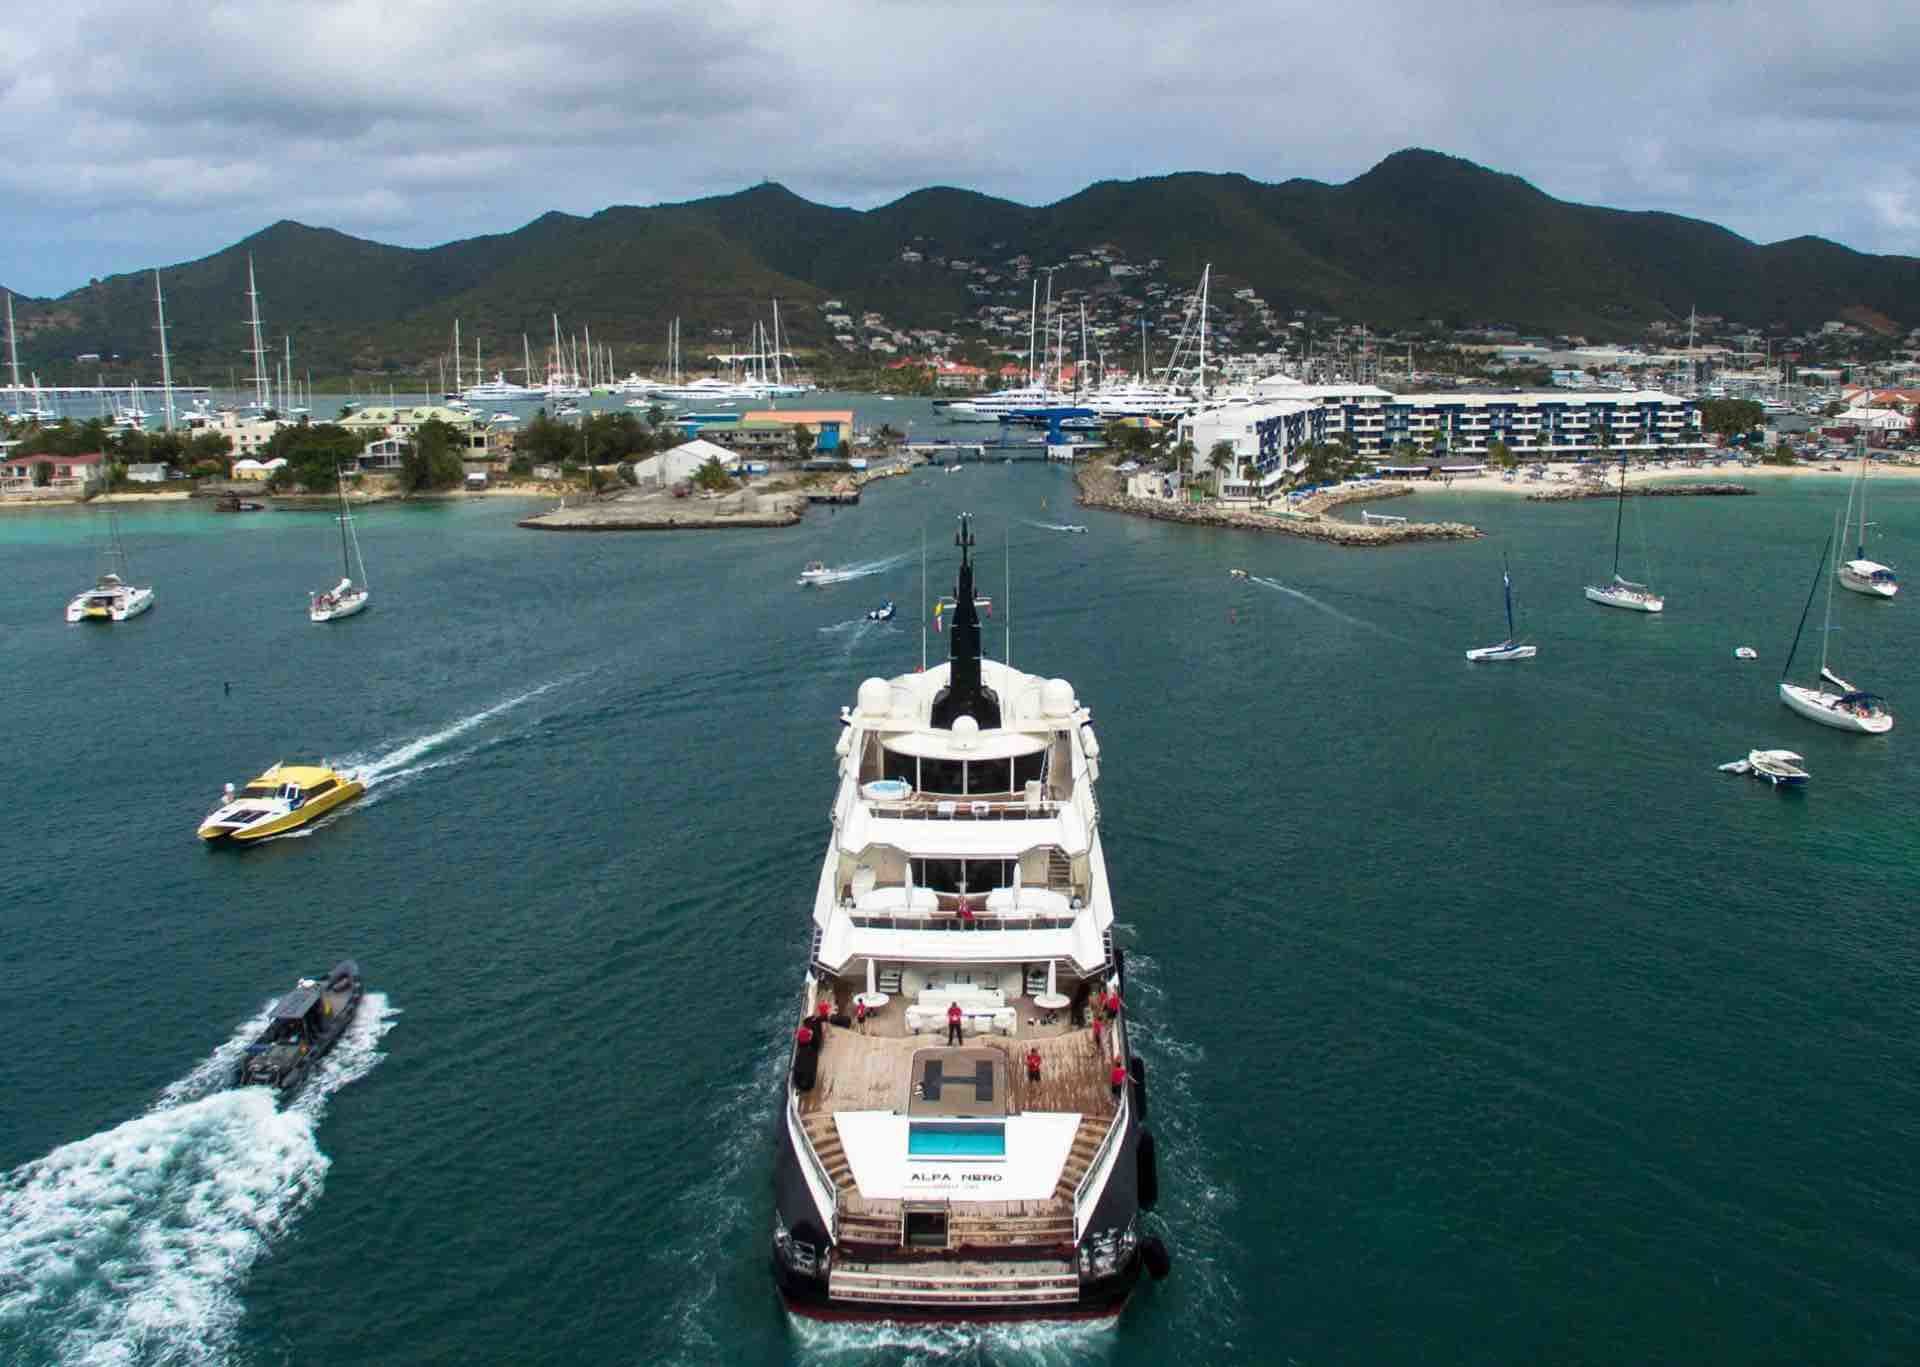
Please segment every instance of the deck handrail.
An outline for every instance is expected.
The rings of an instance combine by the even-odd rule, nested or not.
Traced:
[[[841,1194],[839,1186],[832,1178],[814,1150],[810,1136],[800,1115],[796,1094],[789,1087],[788,1108],[789,1122],[811,1171],[825,1189],[833,1194],[833,1209],[828,1218],[827,1235],[830,1243],[836,1239],[841,1209]]]
[[[1100,1170],[1117,1136],[1123,1131],[1130,1101],[1131,1086],[1122,1087],[1120,1100],[1106,1134],[1075,1189],[1074,1198],[1075,1242],[1084,1235],[1087,1221],[1091,1216],[1091,1210],[1083,1210],[1083,1200],[1089,1185]]]

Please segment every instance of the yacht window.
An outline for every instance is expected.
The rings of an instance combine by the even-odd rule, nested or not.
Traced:
[[[956,759],[921,759],[919,786],[922,791],[938,794],[963,795],[966,791],[966,764]]]
[[[1011,886],[1017,861],[996,859],[916,858],[911,861],[914,884],[918,886],[945,893],[982,893],[998,888]]]
[[[1014,761],[1014,780],[1012,786],[1008,791],[1022,791],[1026,782],[1040,780],[1044,777],[1045,761],[1045,752],[1041,751],[1017,757]]]
[[[1004,793],[1013,791],[1012,777],[1013,769],[1012,761],[1008,759],[973,761],[967,767],[967,793]]]

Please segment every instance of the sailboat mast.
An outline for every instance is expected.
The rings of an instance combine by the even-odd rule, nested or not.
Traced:
[[[780,333],[778,307],[778,300],[774,299],[772,304],[773,312],[773,332],[774,366],[775,384],[780,385],[784,384],[780,343]]]
[[[336,464],[336,479],[340,510],[339,520],[341,534],[343,561],[343,578],[351,577],[351,563],[349,555],[349,513],[344,491],[344,467]]]
[[[1813,599],[1818,590],[1830,548],[1830,542],[1823,540],[1822,553],[1814,575],[1798,626],[1787,658],[1782,670],[1781,681],[1785,682],[1790,673],[1796,652]]]
[[[17,340],[13,311],[13,297],[9,291],[6,298],[8,341],[13,407],[18,408],[22,391],[18,365]]]
[[[159,333],[164,397],[164,430],[170,433],[175,425],[175,412],[169,352],[167,343],[163,296],[161,290],[159,272],[154,271],[156,303],[157,327]],[[11,323],[11,309],[9,296],[9,320]]]
[[[1624,497],[1626,474],[1626,454],[1623,449],[1621,460],[1620,482],[1617,500],[1616,529],[1616,538],[1613,562],[1613,572],[1615,579],[1619,578],[1619,565],[1624,507]]]
[[[1508,642],[1513,641],[1515,634],[1511,582],[1509,568],[1505,557],[1503,557],[1503,579],[1506,613],[1508,625]]]
[[[1867,523],[1867,495],[1868,455],[1865,436],[1862,434],[1855,437],[1860,449],[1861,461],[1860,486],[1860,514],[1857,559],[1866,559],[1864,542]]]
[[[254,385],[256,406],[264,413],[269,403],[268,381],[265,371],[265,353],[254,264],[253,258],[250,254],[248,273],[249,288],[247,292],[250,303],[250,349],[255,361]]]
[[[1831,611],[1834,576],[1826,576],[1827,595],[1822,635],[1821,678],[1825,678],[1827,668],[1831,626]],[[1839,544],[1839,538],[1842,533],[1842,525],[1836,516],[1831,542],[1833,556],[1837,560]]]
[[[1038,302],[1038,283],[1037,278],[1032,281],[1032,288],[1030,296],[1029,325],[1029,345],[1026,386],[1030,389],[1034,384],[1034,357],[1036,314]]]

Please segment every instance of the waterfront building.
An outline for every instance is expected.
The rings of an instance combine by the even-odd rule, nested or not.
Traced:
[[[742,422],[776,422],[791,426],[805,425],[816,433],[814,450],[825,453],[836,451],[843,443],[851,441],[853,430],[853,412],[849,410],[760,410],[743,413]]]
[[[788,424],[757,420],[743,420],[687,422],[682,424],[682,429],[695,435],[700,442],[726,448],[730,453],[763,454],[783,456],[792,454],[792,432]]]
[[[454,429],[459,435],[459,447],[464,452],[488,453],[502,437],[494,435],[472,412],[435,405],[361,408],[339,420],[338,425],[374,441],[387,435],[408,441],[424,423],[436,420]]]
[[[0,466],[0,491],[28,491],[34,489],[34,467],[44,464],[48,467],[48,483],[44,488],[66,492],[79,492],[102,477],[106,463],[105,454],[97,452],[71,455],[40,453],[28,455],[9,454]]]
[[[1408,445],[1423,451],[1440,450],[1467,462],[1484,457],[1500,442],[1521,459],[1565,459],[1607,452],[1637,454],[1708,449],[1696,402],[1660,391],[1490,393],[1461,391],[1401,394],[1362,384],[1303,385],[1281,375],[1252,385],[1251,397],[1193,412],[1180,420],[1179,436],[1195,445],[1193,477],[1210,474],[1209,454],[1217,440],[1232,442],[1236,459],[1232,471],[1223,475],[1221,493],[1228,498],[1270,493],[1288,474],[1304,467],[1303,444],[1338,440],[1357,456],[1379,458]]]

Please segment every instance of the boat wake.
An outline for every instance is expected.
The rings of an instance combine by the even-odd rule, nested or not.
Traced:
[[[855,563],[833,569],[810,582],[820,585],[827,585],[848,582],[887,572],[907,564],[913,557],[913,553],[906,552],[874,560]]]
[[[1365,620],[1352,616],[1313,596],[1266,576],[1251,575],[1248,581],[1299,600],[1340,621],[1394,640],[1404,641],[1405,638]]]
[[[1027,520],[1024,525],[1041,530],[1064,533],[1084,533],[1088,530],[1084,525],[1076,524],[1064,524],[1049,522]]]
[[[1084,1322],[981,1324],[834,1323],[787,1316],[799,1361],[813,1363],[859,1362],[989,1364],[1011,1362],[1038,1364],[1082,1364],[1111,1355],[1118,1343],[1117,1318]]]
[[[495,704],[427,735],[409,741],[388,752],[371,757],[352,755],[334,761],[336,768],[354,771],[367,787],[369,799],[377,787],[457,762],[461,755],[422,760],[482,725],[570,681],[571,676],[544,684]]]
[[[166,1087],[145,1114],[0,1175],[0,1359],[12,1363],[212,1363],[224,1360],[244,1310],[238,1291],[250,1271],[319,1196],[330,1161],[318,1146],[314,1132],[332,1094],[369,1072],[383,1056],[378,1047],[396,1015],[384,994],[368,994],[352,1025],[292,1104],[281,1110],[269,1089],[226,1087],[242,1050],[266,1021],[265,1008],[181,1080]]]

